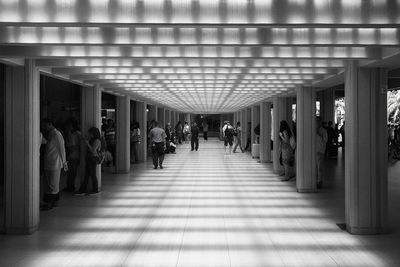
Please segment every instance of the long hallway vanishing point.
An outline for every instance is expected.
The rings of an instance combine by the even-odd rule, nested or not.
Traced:
[[[343,209],[343,193],[328,190],[315,194],[297,194],[294,182],[284,184],[273,171],[271,165],[262,165],[245,153],[225,155],[222,143],[214,139],[208,142],[201,142],[199,152],[191,152],[188,145],[180,146],[178,153],[167,157],[164,170],[153,170],[149,162],[128,174],[109,174],[104,176],[103,193],[98,196],[64,198],[62,202],[63,208],[57,209],[50,214],[43,214],[39,232],[30,236],[1,236],[0,259],[0,266],[30,266],[35,267],[58,266],[265,266],[395,266],[400,260],[395,244],[400,240],[399,232],[386,236],[361,236],[351,235],[335,226],[344,217],[337,209]]]

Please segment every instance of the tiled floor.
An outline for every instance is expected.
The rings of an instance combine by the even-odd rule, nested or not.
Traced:
[[[393,229],[391,235],[373,236],[353,236],[340,230],[335,224],[344,221],[343,181],[340,164],[329,162],[327,168],[330,176],[327,180],[327,188],[316,194],[300,194],[296,192],[294,182],[281,182],[271,170],[271,165],[258,163],[247,154],[224,155],[221,143],[216,140],[202,143],[199,152],[190,152],[187,145],[179,147],[177,154],[167,156],[164,170],[153,170],[149,164],[134,166],[135,170],[127,175],[103,175],[103,193],[99,196],[64,197],[59,208],[42,214],[41,230],[32,236],[0,236],[0,266],[183,266],[396,266],[400,266],[398,215],[391,218]],[[400,186],[392,171],[391,176],[391,210],[400,209],[392,202],[400,200]]]

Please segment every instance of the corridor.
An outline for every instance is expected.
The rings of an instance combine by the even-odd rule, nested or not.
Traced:
[[[166,157],[165,170],[154,170],[149,163],[134,166],[135,172],[125,175],[104,174],[102,193],[97,196],[75,196],[63,195],[60,208],[41,214],[41,222],[39,231],[29,236],[0,236],[0,266],[215,266],[398,266],[400,258],[396,251],[399,238],[398,234],[375,236],[355,236],[339,229],[335,224],[344,221],[343,195],[325,190],[315,194],[297,194],[294,182],[281,182],[273,172],[271,165],[259,163],[248,154],[238,153],[225,156],[222,143],[214,139],[206,143],[202,140],[199,152],[191,152],[188,144],[178,147],[177,153]]]

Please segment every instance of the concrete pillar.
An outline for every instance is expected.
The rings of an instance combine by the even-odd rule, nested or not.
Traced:
[[[335,90],[332,88],[328,89],[327,89],[322,92],[321,102],[321,116],[323,120],[327,122],[332,121],[334,124],[335,120]]]
[[[158,117],[157,106],[153,105],[149,105],[148,118],[149,121],[155,120],[156,122],[158,119]]]
[[[280,165],[280,160],[279,162],[281,148],[280,150],[280,141],[279,137],[280,123],[281,120],[286,120],[287,118],[287,99],[284,97],[275,97],[273,100],[273,130],[274,128],[273,137],[273,168],[276,173],[280,173],[283,169],[283,166]]]
[[[316,114],[316,100],[315,102],[316,97],[315,90],[311,87],[299,87],[297,90],[297,151],[296,149],[297,157],[296,172],[297,176],[296,181],[298,192],[316,192]]]
[[[260,105],[255,105],[251,107],[251,144],[253,144],[257,143],[256,136],[255,132],[254,131],[255,127],[260,124]]]
[[[387,128],[386,124],[387,114],[387,71],[383,69],[360,68],[356,62],[349,62],[345,68],[345,85],[346,119],[345,130],[346,134],[345,151],[345,183],[346,225],[349,232],[355,234],[375,234],[384,232],[387,226],[388,190],[387,171],[388,167],[387,146]]]
[[[263,163],[271,162],[271,122],[272,124],[271,117],[271,103],[269,102],[262,102],[260,106],[260,162]]]
[[[171,111],[166,109],[165,110],[165,124],[170,123],[171,121]]]
[[[37,230],[39,221],[40,176],[39,178],[40,120],[39,112],[40,106],[40,82],[39,71],[35,66],[34,60],[25,60],[25,66],[6,66],[5,113],[5,221],[5,232],[8,234],[31,234]]]
[[[138,154],[139,162],[145,162],[147,159],[147,110],[146,106],[148,105],[144,102],[138,102],[140,101],[136,102],[136,120],[139,124],[140,126],[141,138],[141,142],[138,146]]]
[[[242,136],[241,141],[243,149],[244,149],[244,145],[245,147],[247,140],[246,142],[245,128],[246,130],[245,125],[246,123],[247,125],[246,120],[246,113],[244,109],[240,111],[240,119],[242,132]]]
[[[165,118],[165,109],[163,108],[158,108],[157,112],[158,114],[158,118],[159,124],[163,127],[165,127],[166,123]]]
[[[116,173],[129,173],[130,169],[130,96],[117,96],[116,107],[116,164],[115,169]]]
[[[92,87],[83,87],[81,90],[81,130],[84,137],[88,132],[91,127],[97,127],[100,131],[101,125],[101,98],[102,90],[97,86]],[[80,174],[80,183],[82,183],[85,174],[86,154],[86,146],[81,145],[81,155],[80,166],[81,170]],[[96,171],[96,175],[98,179],[99,190],[101,190],[101,169],[99,165]]]
[[[187,113],[186,115],[185,113],[185,122],[187,122],[190,126],[191,124],[191,114]]]

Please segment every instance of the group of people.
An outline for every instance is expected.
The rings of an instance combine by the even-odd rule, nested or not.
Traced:
[[[388,124],[388,153],[389,159],[394,160],[400,160],[400,126],[397,124],[392,123]]]
[[[148,147],[153,159],[154,169],[163,169],[163,163],[165,154],[171,153],[175,153],[176,147],[177,145],[190,140],[191,144],[191,151],[198,151],[199,147],[199,139],[200,131],[199,127],[196,122],[193,122],[191,126],[186,122],[183,125],[180,120],[173,129],[171,123],[166,124],[165,128],[162,128],[157,121],[153,120],[149,123],[148,132]],[[208,140],[207,131],[208,133],[208,124],[205,122],[203,125],[204,140]]]
[[[63,132],[55,127],[53,121],[49,119],[42,119],[40,139],[41,148],[40,163],[41,169],[41,176],[43,180],[43,201],[41,205],[41,210],[49,210],[58,206],[58,202],[60,198],[60,182],[62,171],[66,172],[67,176],[67,186],[63,191],[72,192],[76,194],[95,194],[99,193],[98,182],[96,174],[96,166],[102,162],[104,151],[104,146],[102,143],[100,131],[96,126],[89,129],[87,135],[83,136],[80,131],[77,121],[72,119],[67,122]],[[81,149],[85,149],[85,176],[77,191],[75,187],[76,179],[81,162]],[[88,189],[89,180],[93,184],[90,193]]]
[[[333,157],[337,157],[339,145],[344,147],[345,134],[344,131],[344,122],[340,130],[337,124],[334,129],[332,121],[327,123],[322,121],[320,117],[317,117],[316,122],[316,159],[317,181],[317,188],[320,189],[323,185],[323,163],[325,158]],[[295,169],[296,159],[295,155],[296,147],[296,138],[295,131],[291,131],[289,124],[284,119],[280,123],[279,137],[280,153],[280,164],[284,167],[281,175],[286,177],[282,181],[287,181],[292,179],[296,176]],[[343,137],[340,143],[339,141],[339,136]]]

